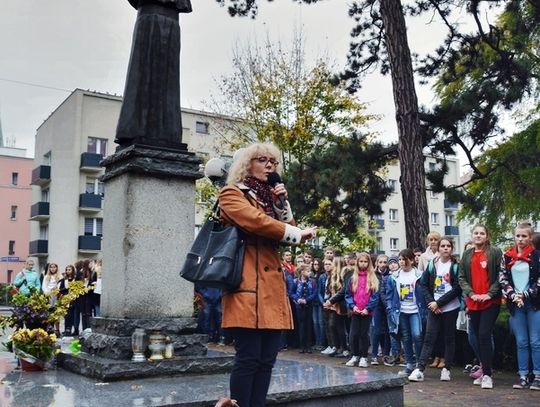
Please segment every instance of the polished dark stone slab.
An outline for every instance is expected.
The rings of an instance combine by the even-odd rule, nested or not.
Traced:
[[[231,355],[222,354],[218,355],[213,354],[205,356],[176,357],[159,361],[133,362],[129,360],[116,360],[104,358],[82,353],[76,356],[62,353],[58,355],[58,365],[63,368],[72,372],[104,381],[111,381],[162,376],[172,376],[182,374],[209,374],[224,373],[228,372],[232,369],[233,359]]]
[[[60,369],[41,373],[13,371],[12,355],[6,353],[4,359],[0,358],[0,406],[5,407],[31,407],[42,406],[81,407],[176,406],[213,406],[218,398],[228,394],[229,374],[201,375],[188,375],[176,377],[152,378],[105,383],[71,373]],[[406,380],[391,374],[380,373],[372,369],[345,368],[302,362],[278,360],[274,370],[268,400],[268,405],[343,407],[363,405],[377,407],[382,406],[403,407],[403,385]],[[215,356],[221,354],[216,352],[208,352]]]

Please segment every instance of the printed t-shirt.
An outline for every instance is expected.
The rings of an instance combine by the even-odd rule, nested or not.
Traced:
[[[446,263],[439,260],[435,263],[436,276],[435,280],[434,299],[437,301],[444,295],[452,290],[451,279],[450,275],[452,263],[449,259]],[[460,303],[458,298],[455,298],[447,304],[441,307],[442,312],[446,312],[454,310],[460,307]]]
[[[404,313],[409,314],[418,313],[418,308],[416,303],[415,292],[415,287],[417,278],[415,273],[412,268],[411,271],[400,270],[397,280],[398,289],[399,289],[401,307],[400,310]]]

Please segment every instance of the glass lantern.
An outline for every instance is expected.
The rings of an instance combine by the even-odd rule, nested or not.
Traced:
[[[132,335],[132,348],[133,354],[132,361],[137,362],[142,362],[146,360],[144,353],[145,349],[145,330],[141,328],[136,328]]]

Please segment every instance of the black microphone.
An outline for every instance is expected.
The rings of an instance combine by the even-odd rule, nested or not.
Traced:
[[[280,176],[277,172],[273,172],[268,174],[268,183],[271,187],[275,187],[277,184],[282,183],[282,181]],[[277,195],[278,198],[281,204],[282,208],[286,208],[286,198],[282,195]]]

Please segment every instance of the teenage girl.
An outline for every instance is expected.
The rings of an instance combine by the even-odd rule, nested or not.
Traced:
[[[386,318],[385,295],[384,291],[385,281],[388,275],[388,270],[387,266],[388,260],[388,256],[381,254],[377,256],[375,264],[375,273],[379,281],[379,298],[377,304],[373,311],[371,334],[372,356],[371,365],[379,365],[378,355],[379,353],[379,345],[380,345],[383,358],[389,355],[390,343]]]
[[[322,349],[323,340],[324,332],[322,310],[322,303],[319,298],[319,295],[316,295],[312,303],[313,308],[312,315],[315,349]],[[314,289],[318,294],[318,289],[319,281],[321,276],[324,272],[321,259],[315,258],[311,265],[311,273],[310,277]]]
[[[408,378],[412,381],[423,381],[427,360],[431,354],[438,338],[444,338],[444,367],[441,372],[440,380],[448,382],[451,378],[450,371],[454,359],[455,349],[455,334],[457,317],[461,306],[460,299],[462,291],[458,279],[458,264],[452,255],[454,248],[454,243],[450,238],[444,237],[438,241],[438,256],[429,262],[420,281],[423,287],[424,297],[428,309],[426,331],[422,351],[418,362],[418,366]]]
[[[402,340],[406,364],[406,368],[398,373],[402,376],[408,376],[412,373],[414,366],[414,354],[420,355],[422,350],[421,321],[421,313],[425,312],[423,293],[419,281],[421,274],[418,269],[414,267],[414,262],[415,258],[414,253],[411,249],[404,249],[399,254],[399,261],[400,269],[390,276],[387,281],[386,292],[386,298],[388,313],[388,321],[390,333],[395,335],[399,334]]]
[[[346,333],[345,329],[347,316],[347,310],[344,299],[344,292],[342,289],[344,285],[343,277],[343,272],[346,267],[344,257],[335,256],[333,262],[333,270],[328,287],[330,296],[328,300],[323,304],[324,308],[334,310],[329,315],[328,323],[336,350],[328,355],[333,356],[341,351],[346,354],[347,350],[346,337]]]
[[[473,384],[480,385],[484,390],[493,388],[492,372],[493,344],[491,339],[494,326],[500,310],[501,298],[501,290],[499,280],[499,274],[503,252],[499,249],[490,245],[489,234],[486,225],[475,225],[472,231],[472,238],[475,247],[465,251],[462,256],[459,273],[459,282],[463,292],[470,318],[470,324],[478,343],[478,349],[483,375],[474,380]]]
[[[358,363],[358,367],[368,367],[369,330],[373,311],[377,307],[379,298],[379,282],[372,264],[370,255],[364,252],[357,255],[356,266],[347,286],[345,297],[351,316],[351,322],[349,339],[352,356],[350,360],[346,363],[346,366],[353,366]]]
[[[300,353],[312,353],[311,346],[312,326],[311,322],[312,318],[312,303],[317,293],[313,286],[312,281],[310,278],[311,266],[310,264],[304,264],[298,269],[299,275],[295,292],[293,296],[293,300],[296,306],[299,325],[299,329]]]
[[[63,336],[69,336],[73,335],[78,336],[79,332],[80,314],[78,307],[77,301],[73,301],[69,306],[65,319]],[[60,279],[59,285],[60,295],[66,295],[69,291],[69,285],[75,281],[76,273],[75,267],[73,265],[69,265],[65,267],[64,278]],[[72,328],[74,328],[74,332],[72,334]]]
[[[48,263],[46,271],[43,279],[42,286],[42,290],[45,295],[49,295],[49,302],[51,306],[55,305],[58,299],[57,295],[52,293],[53,290],[58,288],[61,276],[58,270],[58,265],[55,263]],[[59,329],[59,320],[55,324],[55,332],[58,336],[60,334]]]
[[[512,387],[518,389],[530,388],[532,390],[540,390],[540,272],[539,268],[540,254],[531,243],[533,232],[531,225],[524,223],[518,225],[514,233],[515,245],[504,254],[504,267],[501,272],[499,280],[502,286],[503,294],[507,299],[506,303],[511,314],[510,323],[516,339],[519,382]],[[531,363],[534,377],[528,378],[531,369]]]

